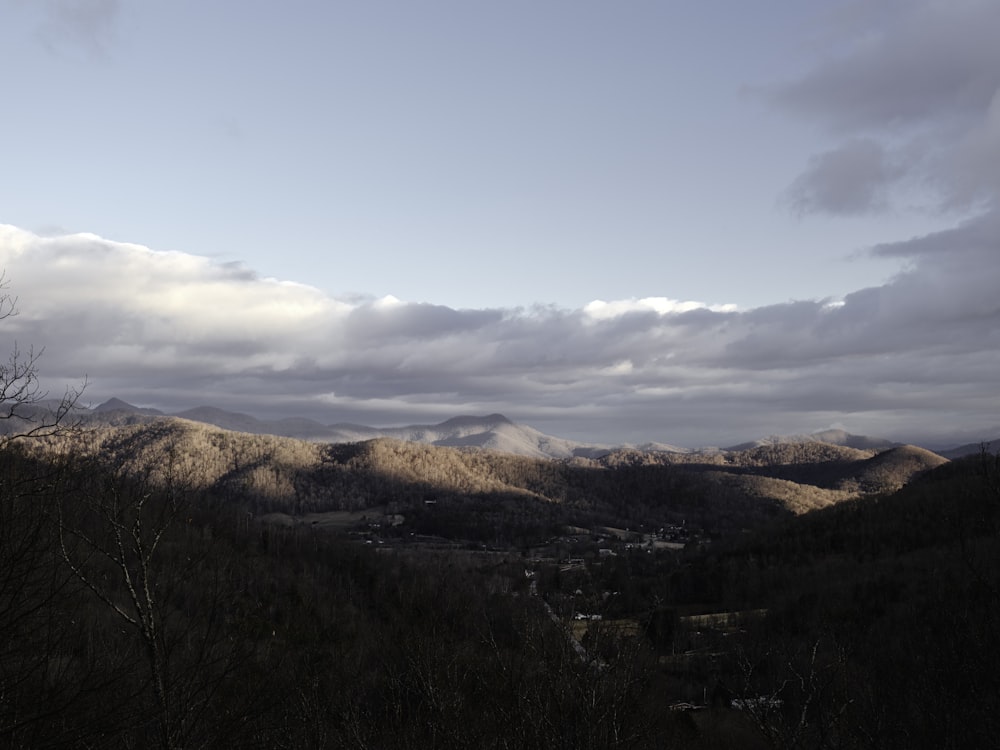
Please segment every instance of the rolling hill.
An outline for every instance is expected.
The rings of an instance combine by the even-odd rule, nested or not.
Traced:
[[[213,425],[224,429],[253,434],[267,434],[328,443],[354,442],[382,437],[448,447],[472,447],[531,457],[563,459],[575,457],[596,458],[620,449],[630,449],[646,453],[695,454],[702,455],[744,453],[757,449],[765,450],[777,446],[802,445],[806,446],[829,445],[865,451],[879,451],[903,445],[895,442],[833,429],[807,434],[772,436],[720,449],[693,450],[661,442],[654,442],[633,446],[623,446],[575,441],[545,434],[527,425],[515,423],[500,413],[481,416],[462,415],[437,423],[381,428],[349,423],[324,424],[308,418],[287,418],[275,420],[262,420],[245,413],[229,411],[211,406],[202,406],[167,415],[159,410],[136,407],[120,399],[113,398],[91,410],[81,410],[79,416],[86,423],[120,423],[139,416],[146,417],[173,416]]]
[[[705,453],[642,452],[633,448],[603,453],[595,458],[571,454],[571,448],[496,415],[483,418],[460,418],[436,425],[418,426],[395,432],[408,439],[381,437],[358,442],[328,443],[223,428],[178,417],[130,415],[111,409],[112,422],[34,443],[34,450],[72,454],[147,476],[156,481],[178,483],[257,514],[281,513],[294,520],[310,514],[392,507],[401,513],[422,515],[429,500],[464,519],[448,531],[462,539],[502,523],[550,529],[565,525],[630,527],[687,524],[714,535],[840,503],[865,493],[892,491],[947,460],[911,445],[879,453],[817,442],[762,446],[745,451]],[[566,456],[560,460],[525,453],[541,444]],[[212,412],[198,411],[199,416],[218,416]]]
[[[379,428],[347,423],[323,424],[315,420],[296,418],[267,421],[249,415],[208,406],[203,406],[169,415],[238,432],[261,435],[273,435],[327,443],[355,442],[383,437],[447,447],[471,447],[536,458],[596,457],[608,452],[612,446],[582,443],[550,436],[525,425],[516,424],[500,414],[455,417],[436,424],[422,424],[388,428]],[[119,424],[137,417],[153,418],[168,416],[156,410],[138,408],[119,399],[112,399],[89,411],[82,412],[81,416],[86,424]]]

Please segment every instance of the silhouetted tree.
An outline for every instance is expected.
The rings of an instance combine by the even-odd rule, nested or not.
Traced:
[[[33,347],[23,351],[15,341],[6,361],[0,361],[0,422],[6,423],[3,440],[50,434],[65,425],[66,418],[78,401],[83,389],[67,389],[61,399],[54,404],[47,403],[48,393],[42,389],[38,374],[38,362],[44,350],[35,351]],[[8,292],[8,284],[4,274],[0,272],[0,321],[5,321],[17,315],[17,299]]]

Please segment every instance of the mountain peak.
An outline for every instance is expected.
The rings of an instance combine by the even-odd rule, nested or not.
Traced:
[[[496,413],[484,416],[476,416],[468,415],[453,417],[436,426],[446,428],[453,428],[477,426],[492,427],[503,424],[512,425],[514,423],[500,413]]]
[[[93,408],[93,412],[103,412],[117,410],[136,411],[137,407],[122,400],[116,397],[112,397],[112,398]]]
[[[113,397],[92,409],[93,413],[104,413],[116,411],[123,411],[132,414],[138,414],[150,416],[160,416],[164,413],[156,409],[138,407],[116,397]]]

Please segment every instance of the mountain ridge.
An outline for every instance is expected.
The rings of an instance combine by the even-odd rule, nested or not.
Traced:
[[[383,437],[444,447],[461,447],[488,450],[534,458],[563,459],[576,457],[595,458],[610,452],[615,446],[578,442],[547,435],[526,425],[517,424],[502,414],[474,415],[458,415],[439,423],[380,428],[350,423],[325,424],[308,418],[287,418],[276,420],[262,420],[251,415],[210,406],[200,406],[170,414],[153,409],[142,409],[117,398],[113,398],[88,411],[100,421],[107,415],[131,414],[146,417],[176,417],[233,431],[259,435],[270,435],[330,443],[359,442]]]
[[[828,445],[868,451],[883,451],[907,445],[876,437],[853,434],[841,429],[830,429],[817,432],[770,436],[721,448],[711,447],[692,449],[661,442],[619,445],[584,442],[548,435],[527,425],[516,423],[500,413],[481,415],[459,415],[434,424],[419,424],[382,428],[346,422],[326,424],[310,418],[290,417],[273,420],[260,419],[249,414],[208,406],[201,406],[171,414],[152,408],[138,407],[116,397],[89,409],[81,409],[77,414],[98,422],[153,419],[172,416],[239,432],[294,438],[323,443],[350,443],[385,437],[431,445],[493,451],[536,458],[563,460],[578,459],[597,459],[620,450],[679,456],[688,454],[705,455],[738,453],[777,446],[804,445]],[[953,458],[978,452],[979,444],[970,444],[951,449],[933,450],[936,455]]]
[[[828,429],[806,434],[775,435],[730,446],[724,449],[730,451],[739,451],[772,445],[818,442],[858,449],[887,449],[904,445],[904,443],[890,441],[885,439],[853,434],[841,429]]]
[[[32,444],[33,450],[69,454],[119,467],[122,461],[151,481],[165,483],[181,477],[188,488],[237,502],[256,515],[279,513],[298,524],[310,514],[393,507],[406,516],[434,524],[435,512],[426,510],[428,500],[457,514],[450,520],[470,533],[503,517],[505,524],[549,524],[549,536],[558,525],[630,527],[638,516],[657,527],[689,523],[713,535],[758,525],[787,515],[798,515],[870,494],[891,492],[949,461],[921,448],[905,447],[879,453],[816,443],[810,446],[770,447],[739,453],[643,453],[630,448],[596,458],[577,457],[561,461],[494,450],[470,450],[481,437],[459,446],[443,446],[383,436],[362,442],[331,444],[265,434],[237,432],[178,416],[126,419],[56,434]]]

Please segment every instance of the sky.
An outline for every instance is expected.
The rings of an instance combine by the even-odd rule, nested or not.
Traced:
[[[778,0],[768,3],[575,0],[257,1],[0,0],[0,267],[20,314],[0,321],[0,345],[40,351],[39,374],[53,394],[86,380],[85,401],[96,404],[112,396],[173,412],[206,403],[263,417],[298,416],[385,426],[496,412],[560,437],[597,442],[664,442],[695,447],[839,427],[861,434],[942,445],[1000,437],[1000,27],[1000,5],[992,0]]]

